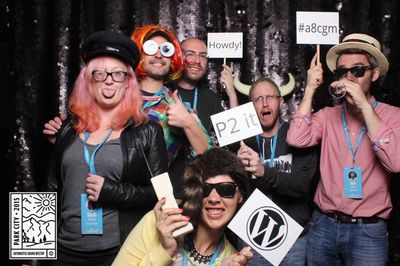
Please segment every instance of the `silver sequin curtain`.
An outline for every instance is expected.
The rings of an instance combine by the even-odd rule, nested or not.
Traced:
[[[180,40],[195,35],[205,40],[208,32],[244,32],[244,55],[243,59],[227,60],[234,72],[240,72],[240,81],[249,84],[261,75],[268,75],[279,83],[287,83],[287,73],[292,73],[296,81],[295,91],[285,99],[283,118],[288,119],[303,95],[306,72],[315,50],[314,45],[296,45],[296,11],[320,11],[339,12],[341,36],[355,31],[370,34],[380,40],[385,54],[391,63],[389,72],[376,89],[375,94],[379,100],[400,107],[400,0],[310,0],[300,1],[278,0],[150,0],[143,1],[119,0],[4,0],[0,2],[1,14],[1,31],[6,38],[2,43],[2,50],[7,59],[2,61],[2,66],[8,71],[2,86],[3,100],[1,126],[3,166],[0,173],[8,182],[9,191],[32,191],[39,190],[45,174],[51,149],[42,134],[43,124],[56,115],[66,112],[67,101],[70,89],[81,65],[79,50],[82,40],[91,33],[98,30],[115,30],[129,35],[136,26],[152,23],[159,23],[172,27]],[[216,91],[223,99],[226,95],[221,92],[218,80],[221,69],[222,60],[212,59],[209,64],[208,80],[211,89]],[[314,103],[315,110],[332,104],[325,87],[317,93]],[[321,46],[322,60],[329,47]],[[394,192],[395,196],[400,192],[398,182]],[[241,103],[246,102],[246,97],[239,94]],[[324,77],[326,85],[330,81],[331,76]]]
[[[38,191],[45,175],[51,148],[42,135],[43,124],[51,118],[61,113],[66,113],[66,104],[70,89],[80,67],[79,49],[83,38],[96,30],[112,30],[130,34],[136,26],[152,23],[160,23],[171,27],[181,40],[191,36],[197,36],[205,40],[208,32],[244,32],[244,59],[227,60],[234,72],[240,71],[240,81],[249,84],[262,75],[268,75],[279,83],[285,83],[289,72],[293,74],[296,80],[295,91],[285,100],[284,119],[288,119],[291,113],[302,97],[307,68],[315,50],[314,45],[296,45],[296,11],[319,11],[340,12],[340,34],[344,35],[354,32],[361,32],[373,35],[381,41],[385,54],[391,63],[389,72],[374,93],[380,100],[400,107],[400,0],[308,0],[300,1],[278,0],[146,0],[140,1],[124,0],[4,0],[0,3],[1,13],[1,32],[8,38],[3,38],[2,50],[7,59],[2,61],[2,67],[8,71],[2,85],[3,99],[1,126],[3,166],[0,173],[8,182],[9,191]],[[224,98],[218,83],[222,60],[210,60],[208,76],[210,87]],[[316,96],[314,103],[315,110],[332,104],[323,87]],[[322,60],[329,47],[321,46]],[[246,102],[246,97],[241,94],[240,99],[242,103]],[[399,194],[398,185],[395,194]],[[326,83],[331,79],[327,76]]]

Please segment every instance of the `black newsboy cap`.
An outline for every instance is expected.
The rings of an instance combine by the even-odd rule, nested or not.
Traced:
[[[96,57],[106,55],[115,57],[122,60],[127,63],[131,65],[134,70],[137,66],[140,59],[140,54],[139,50],[134,42],[128,37],[120,33],[109,31],[98,31],[88,36],[84,41],[82,45],[81,54],[83,60],[86,64],[90,60]]]

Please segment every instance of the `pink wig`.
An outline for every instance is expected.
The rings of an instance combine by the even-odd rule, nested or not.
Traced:
[[[96,102],[94,97],[93,86],[91,86],[92,80],[92,72],[94,68],[93,62],[100,58],[94,58],[87,63],[81,70],[75,82],[69,101],[69,108],[77,122],[74,126],[78,133],[86,131],[92,132],[97,130],[100,125],[100,119]],[[117,106],[118,110],[116,117],[113,120],[112,128],[117,129],[123,128],[130,119],[136,124],[134,125],[139,125],[147,121],[147,117],[142,110],[142,99],[136,76],[131,67],[127,64],[128,70],[128,85],[121,103]]]

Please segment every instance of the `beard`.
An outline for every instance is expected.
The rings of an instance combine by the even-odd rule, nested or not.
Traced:
[[[267,132],[273,130],[275,126],[279,120],[279,114],[275,115],[274,116],[270,122],[266,123],[261,123],[261,126],[264,132]]]
[[[147,72],[147,76],[155,80],[162,80],[164,81],[166,79],[170,72],[170,70],[166,70],[162,72],[155,72],[149,71]]]

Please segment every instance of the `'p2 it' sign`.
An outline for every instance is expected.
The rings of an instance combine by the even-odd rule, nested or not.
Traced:
[[[223,112],[210,116],[220,147],[233,143],[262,133],[262,129],[253,104],[254,103],[250,102],[239,106]]]

